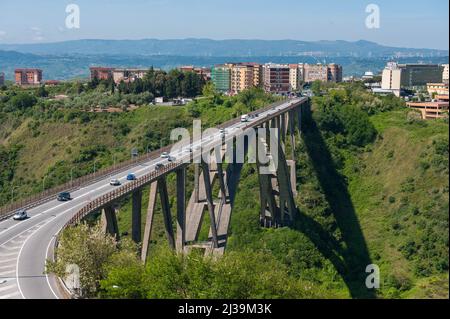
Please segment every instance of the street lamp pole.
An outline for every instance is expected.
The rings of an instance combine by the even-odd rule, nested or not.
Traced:
[[[43,183],[42,190],[44,193],[45,189],[45,181],[48,176],[49,175],[45,175],[43,179]]]
[[[72,188],[73,185],[73,173],[74,167],[72,167],[70,173],[70,184]]]
[[[16,186],[12,185],[11,190],[11,203],[15,202],[14,201],[14,190],[20,186]]]

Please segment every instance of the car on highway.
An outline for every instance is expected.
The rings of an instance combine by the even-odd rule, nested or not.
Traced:
[[[20,210],[16,212],[13,217],[14,220],[23,220],[28,218],[27,212],[24,210]]]
[[[165,165],[161,163],[157,163],[155,167],[155,170],[159,170],[163,168],[164,166]]]
[[[172,162],[176,160],[176,157],[172,156],[170,156],[166,159],[170,162]]]
[[[136,180],[136,178],[135,174],[131,173],[130,172],[127,176],[127,180],[130,181]]]
[[[241,116],[241,122],[248,122],[249,118],[250,117],[246,114],[242,115]]]
[[[163,152],[160,157],[163,158],[169,158],[170,156],[168,152]]]
[[[112,186],[120,186],[121,184],[121,182],[117,179],[111,179],[110,184]]]
[[[57,196],[57,200],[60,201],[67,201],[71,200],[71,194],[68,192],[60,192]]]

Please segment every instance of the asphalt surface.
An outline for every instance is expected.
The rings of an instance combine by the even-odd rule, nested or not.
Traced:
[[[0,222],[0,299],[58,299],[63,297],[56,284],[56,278],[52,275],[44,274],[46,259],[52,259],[54,242],[56,236],[61,229],[79,209],[94,199],[114,190],[116,186],[109,185],[110,179],[117,178],[123,184],[127,183],[126,176],[131,172],[138,178],[143,176],[153,171],[157,163],[168,163],[167,159],[156,158],[145,163],[139,164],[132,168],[106,177],[101,180],[77,190],[71,193],[72,200],[65,202],[60,202],[55,199],[27,211],[29,218],[22,221],[15,221],[11,218]],[[203,147],[207,147],[221,142],[221,133],[203,137]],[[227,138],[231,138],[233,134],[233,129],[246,127],[252,123],[238,123],[227,127]],[[189,152],[171,154],[178,160],[192,156]],[[281,110],[301,99],[292,99],[276,108]],[[259,114],[259,118],[275,113],[276,110],[271,109]],[[196,148],[199,142],[190,146]]]

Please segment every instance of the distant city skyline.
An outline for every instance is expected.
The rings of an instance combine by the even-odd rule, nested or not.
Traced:
[[[389,46],[400,47],[441,49],[448,50],[449,46],[448,12],[450,3],[446,0],[412,1],[389,1],[385,0],[359,1],[355,0],[347,1],[324,0],[311,3],[295,0],[225,0],[131,0],[127,1],[111,0],[62,0],[57,2],[49,0],[41,0],[37,6],[36,1],[26,0],[17,1],[2,0],[0,6],[0,43],[5,44],[56,42],[83,39],[145,39],[149,38],[164,39],[205,38],[220,40],[225,39],[251,39],[274,40],[286,39],[310,41],[327,40],[345,40],[349,41],[366,40]],[[80,7],[80,29],[69,29],[65,26],[66,6],[73,3]],[[368,15],[365,8],[372,3],[380,7],[380,28],[370,29],[366,27],[365,22]]]

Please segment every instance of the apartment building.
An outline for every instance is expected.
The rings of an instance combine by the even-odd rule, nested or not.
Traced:
[[[299,64],[290,64],[289,67],[289,74],[290,90],[293,91],[297,91],[299,88],[299,83],[300,83],[299,79],[299,75],[300,71]]]
[[[136,80],[137,79],[143,79],[145,75],[149,70],[150,69],[122,69],[116,68],[112,70],[113,78],[113,79],[116,84],[120,83],[121,81],[128,82],[132,82]]]
[[[33,68],[23,68],[19,69],[15,69],[15,83],[20,86],[33,85],[40,85],[42,81],[42,74],[43,74],[42,70]]]
[[[90,76],[91,82],[93,79],[102,80],[108,80],[113,79],[113,73],[115,69],[116,68],[104,67],[90,67]]]
[[[448,84],[449,84],[449,64],[444,64],[442,65],[443,69],[442,82]]]
[[[0,72],[0,86],[3,86],[5,82],[5,76],[3,72]]]
[[[283,94],[289,92],[291,88],[290,83],[290,69],[289,65],[268,63],[263,66],[263,87],[266,92]]]
[[[304,67],[304,78],[305,82],[312,82],[316,81],[327,82],[328,80],[328,67],[327,65],[317,64],[312,65],[310,64],[305,64]]]
[[[231,70],[230,85],[231,94],[236,94],[252,87],[256,87],[260,86],[261,77],[261,73],[262,65],[255,63],[240,63],[236,64],[231,64],[230,66]]]

